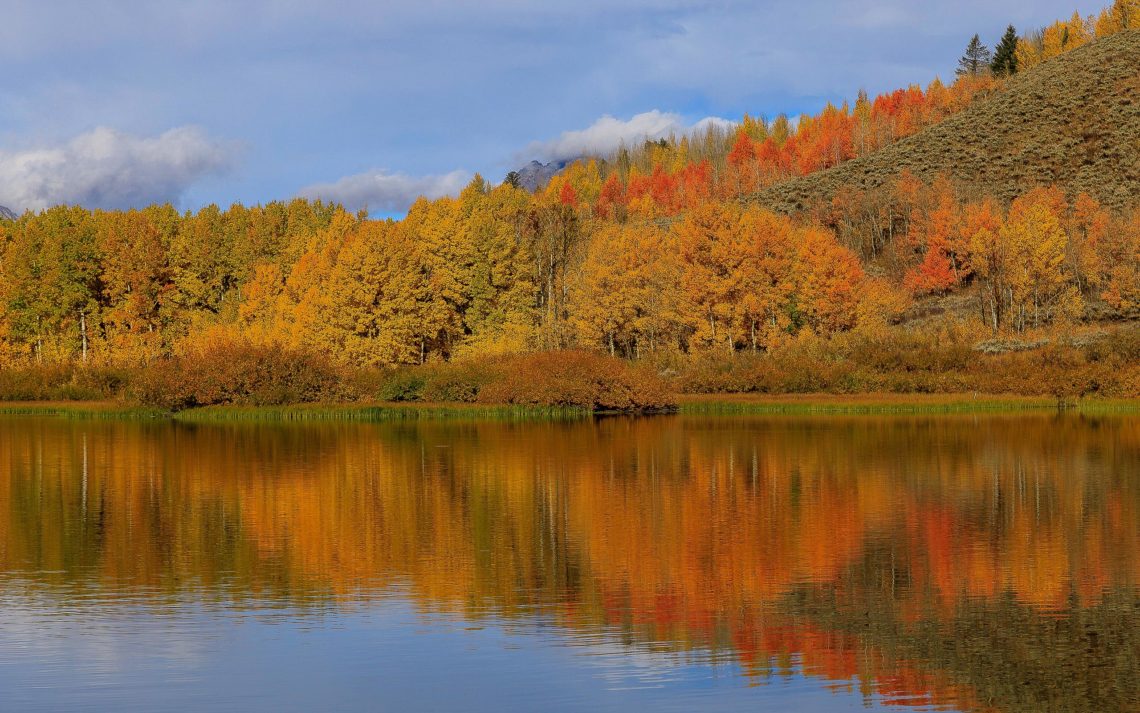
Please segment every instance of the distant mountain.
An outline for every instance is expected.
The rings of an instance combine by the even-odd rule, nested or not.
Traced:
[[[0,219],[15,220],[18,216],[12,211],[6,207],[0,205]]]
[[[1128,30],[1067,52],[1013,77],[1002,91],[925,130],[878,151],[824,171],[774,185],[752,196],[750,200],[789,213],[828,203],[845,185],[868,190],[884,185],[905,169],[927,181],[944,174],[972,194],[990,195],[1009,200],[1041,184],[1055,184],[1072,194],[1087,192],[1103,204],[1118,209],[1134,206],[1140,187],[1140,30]]]
[[[552,162],[544,164],[536,160],[532,160],[528,165],[517,170],[521,187],[533,193],[543,188],[556,175],[566,168],[570,161]]]

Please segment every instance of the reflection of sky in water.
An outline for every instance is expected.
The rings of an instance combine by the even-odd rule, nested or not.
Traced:
[[[854,688],[796,674],[774,678],[757,687],[728,658],[694,652],[653,651],[651,646],[622,643],[615,632],[569,632],[539,619],[525,624],[489,618],[474,622],[446,614],[422,613],[400,593],[364,604],[309,612],[207,606],[185,599],[159,606],[118,602],[109,607],[70,606],[9,581],[0,594],[0,690],[6,691],[2,710],[265,710],[288,711],[343,710],[414,711],[716,711],[720,710],[811,711],[868,710],[868,701]]]

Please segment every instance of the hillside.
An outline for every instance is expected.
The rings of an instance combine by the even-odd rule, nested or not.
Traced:
[[[1037,185],[1055,183],[1070,193],[1087,192],[1105,205],[1119,210],[1133,206],[1140,195],[1140,31],[1131,29],[1061,55],[1013,78],[999,93],[934,126],[876,152],[825,171],[775,185],[752,196],[750,200],[784,212],[793,212],[830,199],[842,185],[876,188],[906,169],[927,181],[943,173],[965,189],[1009,200]]]

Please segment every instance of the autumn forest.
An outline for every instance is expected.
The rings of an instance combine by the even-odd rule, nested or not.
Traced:
[[[1099,0],[1109,7],[1038,3],[799,2],[375,2],[360,0],[43,3],[15,0],[0,28],[0,302],[0,709],[24,711],[581,711],[935,710],[965,713],[1140,712],[1140,0]]]

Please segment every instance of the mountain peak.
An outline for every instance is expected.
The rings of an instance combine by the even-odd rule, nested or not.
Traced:
[[[545,164],[537,160],[531,160],[528,164],[517,171],[521,187],[533,193],[545,187],[553,177],[565,169],[570,161],[553,161]]]

